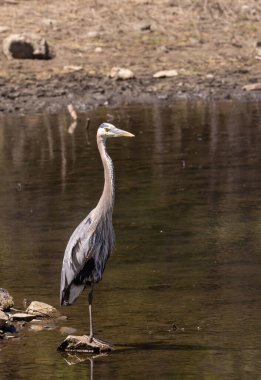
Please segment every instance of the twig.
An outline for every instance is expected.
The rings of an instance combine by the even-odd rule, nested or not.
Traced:
[[[90,118],[87,118],[86,121],[85,129],[86,141],[87,145],[90,145],[89,131],[90,123],[91,123]]]

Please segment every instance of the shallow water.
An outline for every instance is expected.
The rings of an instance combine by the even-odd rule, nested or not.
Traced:
[[[0,117],[0,157],[1,175],[0,202],[0,286],[8,289],[15,299],[16,307],[21,307],[24,298],[50,303],[69,316],[68,322],[60,322],[55,329],[33,333],[25,328],[14,341],[0,342],[0,379],[77,379],[81,378],[106,379],[239,379],[260,378],[261,368],[260,320],[261,310],[260,290],[261,286],[260,263],[261,224],[260,220],[261,106],[256,103],[181,103],[168,107],[127,107],[119,109],[101,109],[94,113],[80,116],[80,120],[73,133],[68,133],[71,121],[68,115],[32,115],[23,117],[5,116]],[[94,291],[94,321],[96,337],[114,342],[117,350],[110,355],[94,358],[80,357],[81,364],[69,365],[56,349],[63,339],[59,329],[64,325],[76,328],[79,335],[88,332],[87,294],[83,294],[73,307],[59,309],[59,286],[62,257],[68,239],[74,228],[97,203],[103,184],[102,168],[95,142],[96,126],[106,119],[136,135],[135,139],[112,140],[108,142],[108,150],[114,161],[116,172],[116,199],[114,219],[117,241],[117,248],[106,269],[103,280]],[[92,118],[88,142],[85,131],[86,116]]]

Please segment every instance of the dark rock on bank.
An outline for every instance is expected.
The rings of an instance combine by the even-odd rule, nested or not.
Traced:
[[[40,36],[30,33],[32,34],[14,34],[10,35],[4,39],[3,44],[3,51],[6,56],[10,59],[14,58],[17,59],[47,59],[51,58],[50,56],[48,43],[45,39]]]

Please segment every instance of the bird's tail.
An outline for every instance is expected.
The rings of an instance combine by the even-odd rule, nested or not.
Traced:
[[[73,304],[79,296],[84,289],[85,287],[85,285],[76,285],[72,283],[66,288],[62,290],[61,289],[60,300],[60,304],[63,305],[67,306]]]

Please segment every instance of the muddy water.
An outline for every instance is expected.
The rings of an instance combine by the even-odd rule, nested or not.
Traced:
[[[117,241],[117,248],[107,267],[103,280],[96,288],[94,297],[94,320],[96,336],[114,342],[117,348],[111,355],[96,358],[78,357],[82,364],[70,365],[56,350],[63,338],[59,330],[63,326],[75,327],[78,334],[88,333],[87,299],[84,293],[73,307],[60,309],[69,316],[68,322],[61,322],[39,333],[25,328],[14,341],[0,342],[0,379],[155,379],[239,379],[260,378],[261,368],[260,356],[261,300],[260,252],[261,238],[260,211],[261,163],[261,107],[257,104],[227,103],[223,104],[179,103],[167,108],[151,107],[139,108],[103,109],[88,115],[81,115],[77,128],[70,127],[70,118],[66,115],[35,115],[23,117],[0,117],[0,158],[1,176],[0,199],[0,286],[6,288],[14,295],[16,306],[20,307],[24,298],[47,302],[59,308],[59,283],[61,263],[66,242],[73,229],[96,203],[101,192],[103,181],[102,169],[95,142],[95,128],[101,121],[112,120],[117,125],[136,134],[135,139],[109,140],[108,149],[115,162],[117,191],[114,218]],[[87,116],[92,119],[89,140],[86,140],[85,124]]]

